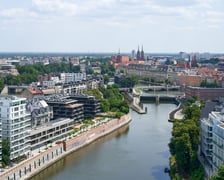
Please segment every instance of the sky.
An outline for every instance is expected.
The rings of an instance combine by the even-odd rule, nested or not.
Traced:
[[[116,52],[120,49],[121,52],[130,52],[134,49],[144,46],[144,51],[148,53],[177,53],[181,51],[188,52],[201,52],[224,53],[224,0],[0,0],[0,52]]]

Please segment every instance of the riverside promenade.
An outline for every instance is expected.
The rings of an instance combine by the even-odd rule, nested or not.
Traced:
[[[110,133],[126,125],[131,121],[131,118],[128,114],[118,118],[111,119],[113,118],[107,118],[90,126],[85,128],[82,132],[78,133],[75,137],[70,137],[66,140],[57,142],[50,147],[42,150],[38,152],[32,152],[32,156],[8,169],[5,169],[5,171],[0,173],[0,180],[19,180],[28,179],[35,175],[46,168],[62,158],[70,153],[79,149]]]
[[[184,114],[182,113],[184,101],[183,100],[179,100],[179,104],[178,107],[169,113],[168,121],[171,122],[172,122],[176,119],[177,120],[182,120],[184,118]]]
[[[146,109],[143,109],[140,105],[140,96],[142,92],[141,90],[133,88],[133,92],[132,94],[128,93],[129,98],[127,99],[131,102],[130,106],[133,110],[140,114],[144,114],[146,113]]]

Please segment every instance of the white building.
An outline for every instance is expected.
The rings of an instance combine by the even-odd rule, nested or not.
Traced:
[[[56,77],[50,77],[50,80],[42,81],[42,86],[47,87],[51,87],[51,88],[55,86],[55,84],[56,84],[61,82],[58,76],[54,76]]]
[[[64,83],[76,82],[79,81],[86,80],[86,73],[61,73],[60,78],[61,76],[61,82]]]
[[[200,147],[202,155],[203,158],[204,156],[203,164],[208,175],[210,177],[213,172],[217,172],[217,170],[219,166],[224,164],[224,113],[222,112],[214,112],[214,111],[210,113],[208,118],[205,118],[201,119],[201,126],[200,124],[201,130],[201,142]]]
[[[11,150],[10,159],[12,160],[20,156],[27,155],[30,153],[30,149],[29,132],[31,129],[31,118],[30,114],[26,111],[26,98],[21,98],[14,96],[0,96],[0,114],[2,125],[2,139],[6,139],[9,140],[10,144],[10,152]]]
[[[200,54],[200,59],[205,60],[209,60],[211,58],[211,54],[207,52],[203,53]]]

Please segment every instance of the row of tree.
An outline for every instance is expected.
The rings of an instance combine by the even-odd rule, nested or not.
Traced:
[[[175,120],[174,125],[173,123],[172,137],[169,144],[170,151],[171,155],[170,160],[170,173],[171,179],[185,179],[204,180],[204,170],[197,157],[197,152],[198,148],[200,131],[199,124],[200,110],[200,106],[195,103],[196,99],[192,98],[192,99],[188,100],[183,111],[185,115],[184,120],[180,121]]]

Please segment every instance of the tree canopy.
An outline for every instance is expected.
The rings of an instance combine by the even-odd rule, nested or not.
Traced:
[[[102,88],[96,89],[89,91],[84,92],[87,94],[95,95],[94,96],[101,100],[101,111],[104,112],[109,112],[107,111],[116,112],[120,112],[125,113],[125,114],[129,112],[129,107],[123,96],[120,92],[118,88],[118,86],[114,85],[110,86],[106,87],[108,88]]]
[[[218,169],[218,170],[217,174],[212,176],[209,180],[224,180],[224,166],[220,166]]]
[[[171,154],[170,163],[170,173],[171,179],[180,178],[186,178],[200,180],[204,178],[204,172],[202,167],[197,157],[197,152],[198,148],[200,131],[199,124],[200,111],[200,107],[195,103],[196,99],[192,98],[193,99],[188,100],[185,106],[183,111],[186,117],[181,121],[175,120],[174,125],[173,123],[172,137],[170,141],[169,146]]]

